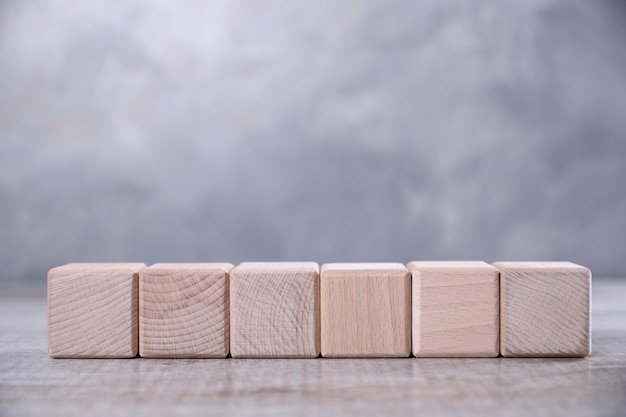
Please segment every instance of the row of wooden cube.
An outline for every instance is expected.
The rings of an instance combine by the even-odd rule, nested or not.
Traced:
[[[491,265],[479,262],[412,262],[407,265],[386,263],[352,264],[324,264],[321,269],[316,263],[243,263],[234,268],[232,264],[156,264],[148,268],[143,264],[70,264],[49,270],[48,279],[48,310],[49,356],[63,358],[116,358],[140,356],[150,358],[224,358],[230,353],[234,358],[269,358],[358,357],[447,357],[579,357],[590,355],[590,305],[591,273],[587,268],[567,262],[502,262]]]

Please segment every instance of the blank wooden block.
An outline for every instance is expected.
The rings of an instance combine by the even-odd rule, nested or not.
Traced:
[[[500,270],[501,336],[500,350],[502,355],[508,357],[582,357],[591,354],[590,294],[591,290],[591,272],[585,267],[567,262],[498,262],[493,265]]]
[[[320,351],[319,330],[319,266],[312,262],[291,263],[272,262],[268,263],[242,263],[232,270],[230,276],[231,340],[231,355],[235,358],[313,358],[318,356]]]
[[[141,263],[88,263],[86,264],[69,264],[52,269],[48,273],[48,352],[51,357],[62,358],[127,358],[136,357],[138,350],[138,272],[146,266]]]
[[[410,262],[408,268],[412,274],[412,352],[417,357],[496,357],[499,353],[499,271],[485,262],[475,262]]]
[[[234,265],[226,263],[198,263],[196,264],[156,264],[142,270],[139,274],[139,346],[140,356],[148,358],[225,358],[229,350],[228,274]]]
[[[322,326],[321,349],[323,357],[409,357],[411,347],[411,275],[404,265],[392,263],[356,263],[354,264],[326,264],[322,266],[321,277],[321,318]]]

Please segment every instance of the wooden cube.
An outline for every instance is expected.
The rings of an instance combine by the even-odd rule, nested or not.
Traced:
[[[138,350],[138,273],[145,265],[141,263],[87,263],[85,264],[69,264],[52,269],[48,273],[48,352],[51,357],[60,358],[127,358],[136,357]]]
[[[200,263],[198,264],[156,264],[142,270],[139,274],[139,348],[140,356],[148,358],[225,358],[229,351],[229,335],[228,274],[234,265],[226,263]]]
[[[322,266],[321,277],[321,319],[322,325],[321,348],[323,357],[409,357],[411,347],[411,275],[404,265],[392,263],[355,263],[353,264],[326,264]]]
[[[233,358],[313,358],[318,356],[320,351],[319,286],[319,266],[312,262],[280,262],[254,263],[248,262],[239,265],[230,272],[231,354]]]
[[[567,262],[498,262],[493,264],[500,272],[501,333],[500,350],[502,355],[508,357],[583,357],[591,354],[591,314],[590,310],[591,272],[585,267]]]
[[[412,352],[417,357],[496,357],[499,353],[499,271],[485,262],[474,262],[410,262],[408,268],[412,274]]]

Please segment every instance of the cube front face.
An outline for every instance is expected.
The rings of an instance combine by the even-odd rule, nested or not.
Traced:
[[[140,356],[148,358],[223,358],[227,356],[229,348],[228,274],[233,265],[225,263],[207,264],[156,264],[141,271],[139,277],[139,312]]]
[[[312,262],[293,263],[270,262],[266,263],[242,263],[230,272],[231,356],[238,358],[313,358],[318,356],[320,351],[319,282],[319,266]]]
[[[413,322],[412,337],[412,352],[417,357],[496,357],[499,353],[499,273],[497,269],[483,262],[412,262],[407,265],[412,274],[412,318]]]
[[[509,357],[584,357],[591,353],[590,305],[591,273],[587,268],[572,263],[560,262],[498,262],[493,265],[501,271],[501,355]]]
[[[410,355],[411,345],[411,281],[409,272],[402,264],[324,264],[321,273],[321,285],[322,357],[406,357]]]
[[[128,264],[69,264],[50,270],[48,274],[48,352],[51,357],[62,358],[132,358],[138,354],[138,271],[146,265],[137,263]]]

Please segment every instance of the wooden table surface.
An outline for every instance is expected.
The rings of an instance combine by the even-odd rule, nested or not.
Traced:
[[[593,355],[584,359],[359,359],[249,360],[237,359],[205,360],[161,360],[137,359],[115,360],[83,360],[49,359],[46,352],[46,301],[44,297],[0,295],[0,416],[24,415],[43,416],[94,416],[98,415],[167,416],[190,413],[238,416],[322,414],[326,416],[348,414],[363,416],[376,415],[476,415],[495,414],[511,416],[596,415],[626,416],[626,280],[595,279],[593,286]]]

